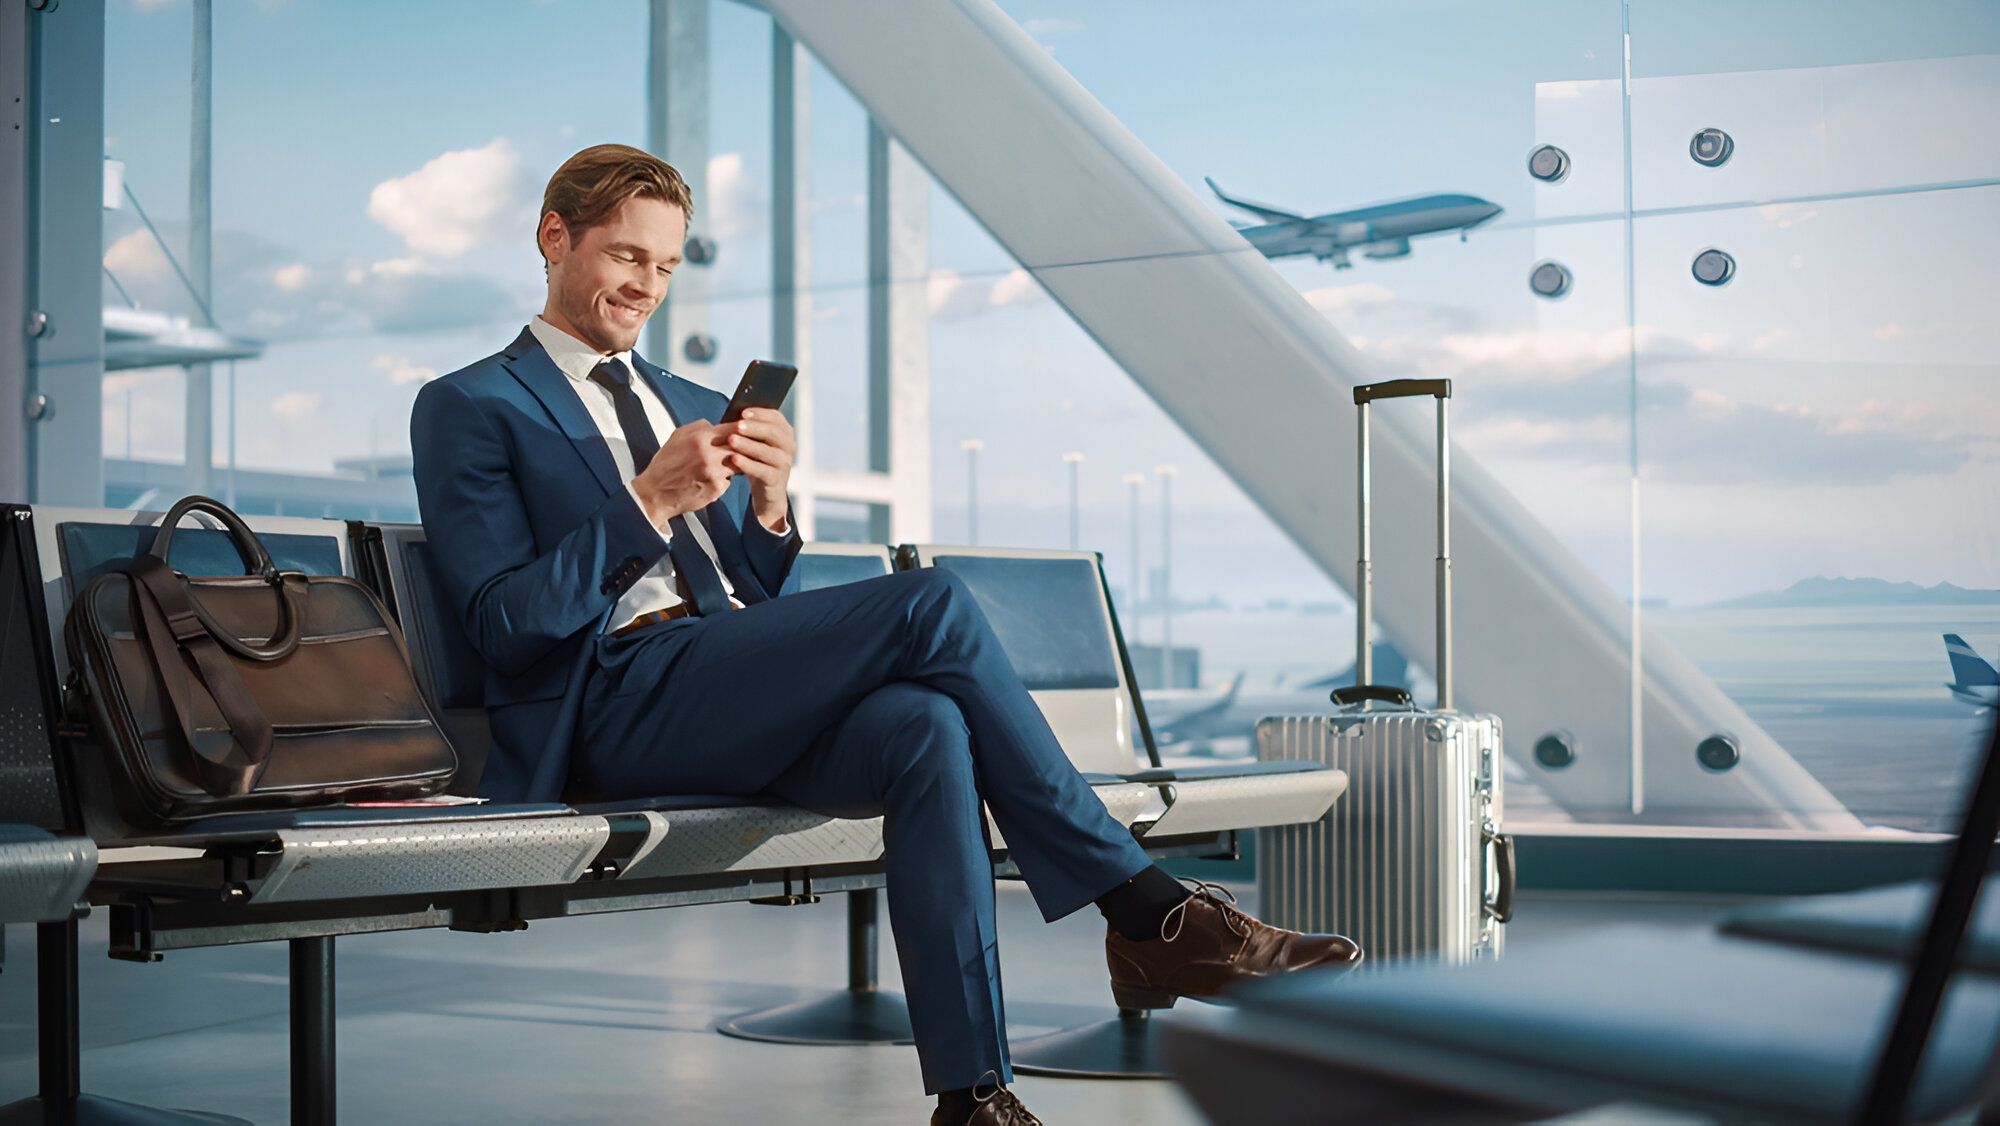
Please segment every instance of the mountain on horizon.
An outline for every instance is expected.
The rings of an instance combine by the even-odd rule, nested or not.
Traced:
[[[2000,590],[1964,588],[1946,581],[1926,587],[1913,582],[1895,582],[1874,578],[1822,577],[1804,578],[1782,591],[1761,592],[1711,604],[1714,608],[1764,608],[1832,606],[1936,604],[2000,604]]]

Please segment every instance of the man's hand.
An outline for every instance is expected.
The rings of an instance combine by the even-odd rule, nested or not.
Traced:
[[[664,529],[669,519],[707,506],[719,498],[726,489],[732,474],[726,459],[730,456],[724,442],[735,426],[722,427],[701,419],[676,428],[632,484],[646,517],[658,528]]]
[[[766,408],[753,408],[744,411],[738,423],[719,428],[727,454],[725,465],[751,480],[752,509],[760,523],[769,531],[781,535],[789,532],[787,487],[797,448],[794,428],[779,410]]]

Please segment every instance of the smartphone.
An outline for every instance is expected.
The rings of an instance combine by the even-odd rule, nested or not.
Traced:
[[[745,410],[751,408],[777,409],[783,403],[797,375],[797,368],[792,365],[763,360],[752,360],[737,387],[721,420],[724,424],[737,421]]]

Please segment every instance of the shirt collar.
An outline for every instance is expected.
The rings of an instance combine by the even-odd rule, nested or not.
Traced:
[[[578,383],[587,382],[592,371],[606,359],[615,359],[623,363],[630,378],[636,375],[632,352],[628,350],[608,355],[604,354],[537,315],[527,327],[562,372],[571,380]]]

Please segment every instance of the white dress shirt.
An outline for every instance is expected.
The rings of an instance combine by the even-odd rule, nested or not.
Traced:
[[[639,501],[631,483],[638,473],[610,390],[589,380],[592,370],[609,359],[623,364],[657,438],[663,443],[678,425],[666,404],[634,366],[630,350],[607,355],[536,316],[528,328],[565,376],[604,438],[629,493]],[[619,628],[645,613],[667,609],[684,601],[678,594],[671,556],[665,555],[622,596],[611,618],[611,629]],[[690,512],[686,523],[695,540],[712,561],[718,556],[702,522]],[[716,572],[734,601],[733,586],[717,562]],[[671,540],[671,531],[661,530],[662,540]]]

